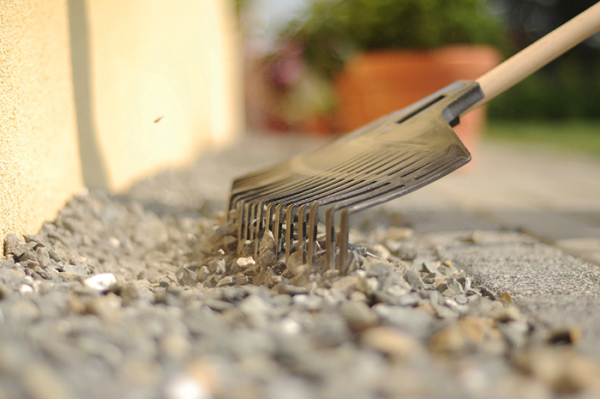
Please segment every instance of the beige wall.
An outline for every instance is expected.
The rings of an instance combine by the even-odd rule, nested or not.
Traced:
[[[83,189],[82,185],[73,105],[66,0],[13,0],[0,2],[0,110],[0,240],[9,232],[21,234],[35,232],[44,220],[52,219],[57,211],[72,194]]]
[[[112,190],[124,190],[133,182],[166,167],[180,167],[188,164],[200,153],[226,144],[240,132],[242,125],[240,62],[232,0],[11,0],[0,2],[0,219],[0,241],[9,233],[35,233],[43,221],[53,219],[60,208],[73,194],[83,190],[84,185]]]
[[[186,165],[193,160],[200,150],[224,144],[241,130],[240,79],[238,52],[232,1],[216,0],[88,0],[86,14],[89,45],[90,88],[92,101],[87,112],[90,121],[86,124],[88,131],[81,139],[93,141],[93,145],[82,141],[86,182],[90,186],[121,190],[136,180],[165,167]],[[72,24],[73,36],[80,35],[81,31]],[[82,0],[71,0],[72,8],[77,4],[82,4]],[[96,159],[95,163],[85,164],[90,159]],[[157,123],[153,122],[160,117],[164,118]],[[76,79],[76,89],[80,88]]]

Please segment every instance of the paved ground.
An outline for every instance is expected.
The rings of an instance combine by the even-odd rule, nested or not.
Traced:
[[[443,197],[446,202],[466,211],[475,213],[487,220],[495,222],[506,228],[518,229],[590,262],[600,265],[600,160],[596,159],[537,150],[531,147],[520,147],[485,143],[475,155],[472,167],[455,173],[422,190],[417,195],[427,197]]]
[[[383,211],[395,213],[421,236],[423,245],[436,246],[441,253],[469,271],[484,285],[495,291],[510,291],[521,311],[550,328],[579,328],[584,336],[578,347],[584,352],[600,356],[600,287],[598,266],[600,258],[600,160],[540,151],[530,148],[484,143],[475,154],[473,164],[465,170],[460,170],[427,187],[385,205]],[[253,137],[246,143],[217,156],[202,157],[198,170],[207,171],[214,181],[205,185],[213,188],[209,194],[219,206],[219,198],[227,198],[231,178],[273,162],[269,154],[282,158],[323,144],[323,140],[292,137]]]

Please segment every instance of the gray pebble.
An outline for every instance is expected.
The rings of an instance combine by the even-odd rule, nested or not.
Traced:
[[[404,273],[403,277],[410,285],[413,290],[418,291],[422,289],[423,289],[423,282],[418,272],[414,271],[416,270],[409,269]]]
[[[346,321],[351,330],[358,332],[365,330],[379,324],[379,318],[376,313],[373,312],[370,307],[363,302],[359,301],[348,301],[341,304],[339,308],[340,313]]]

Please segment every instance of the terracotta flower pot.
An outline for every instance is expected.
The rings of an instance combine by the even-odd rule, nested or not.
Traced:
[[[335,117],[337,128],[342,131],[351,131],[379,117],[408,105],[460,79],[475,80],[500,62],[502,57],[496,49],[486,46],[454,45],[430,51],[384,51],[363,53],[350,60],[334,82],[339,101]],[[460,138],[471,152],[476,150],[477,141],[485,122],[485,110],[483,107],[466,115],[455,129]]]

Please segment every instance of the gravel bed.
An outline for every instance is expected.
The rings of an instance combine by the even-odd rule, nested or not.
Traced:
[[[36,399],[117,397],[187,399],[228,398],[519,398],[600,397],[599,364],[571,349],[581,334],[577,329],[550,330],[525,317],[513,303],[510,291],[493,291],[458,269],[439,246],[424,246],[411,228],[388,225],[394,217],[375,212],[366,215],[371,227],[352,231],[353,261],[349,275],[307,267],[296,256],[287,261],[275,252],[267,231],[256,260],[249,250],[240,256],[235,254],[235,232],[216,210],[222,205],[202,201],[178,174],[166,174],[133,189],[130,195],[115,197],[96,191],[72,199],[53,222],[46,223],[37,234],[7,237],[0,267],[0,398],[25,397]],[[463,245],[479,245],[469,234],[455,237]]]

